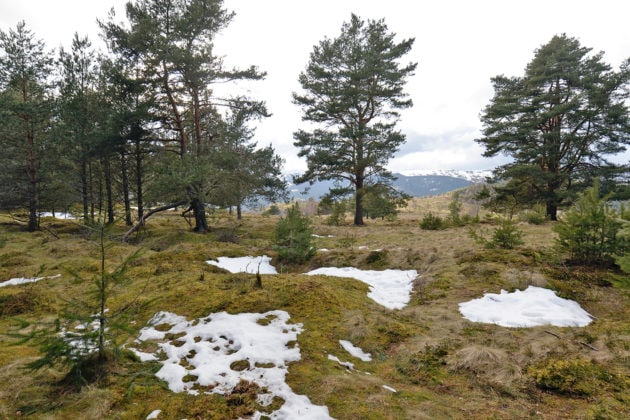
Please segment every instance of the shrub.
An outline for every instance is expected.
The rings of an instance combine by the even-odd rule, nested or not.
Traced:
[[[446,357],[448,353],[447,347],[444,343],[434,346],[426,344],[423,350],[410,355],[407,359],[402,361],[397,364],[397,370],[410,379],[412,383],[418,384],[427,383],[435,383],[439,382],[446,372]]]
[[[499,227],[493,232],[491,240],[486,239],[484,236],[478,233],[473,229],[470,230],[469,235],[477,242],[489,249],[499,248],[504,249],[512,249],[515,247],[524,243],[522,239],[522,233],[516,226],[512,220],[504,219]]]
[[[333,226],[338,226],[342,224],[345,218],[346,206],[344,202],[334,202],[331,206],[331,212],[326,221],[327,224]]]
[[[264,217],[265,216],[276,215],[280,215],[281,213],[281,211],[277,204],[272,204],[268,209],[263,212]]]
[[[607,204],[606,200],[599,197],[599,187],[597,181],[594,186],[584,191],[579,197],[575,205],[566,212],[563,222],[556,225],[554,229],[558,234],[557,244],[561,250],[569,253],[569,257],[572,262],[588,265],[610,264],[616,256],[622,256],[630,242],[618,234],[623,224],[616,211]]]
[[[280,219],[276,226],[275,235],[275,244],[274,249],[278,254],[280,260],[290,263],[300,264],[310,259],[315,253],[315,249],[312,243],[313,242],[312,231],[309,218],[301,214],[298,203],[296,203],[288,209],[286,217]]]
[[[522,233],[511,220],[505,219],[501,224],[493,233],[493,238],[491,242],[493,246],[491,247],[496,247],[504,249],[512,249],[516,246],[521,245],[524,243],[522,239]]]
[[[583,359],[553,359],[540,366],[536,367],[530,367],[528,373],[533,379],[536,385],[542,389],[570,395],[583,396],[589,396],[595,394],[603,384],[615,380],[615,378],[599,366]]]
[[[540,207],[538,207],[524,212],[521,219],[530,224],[537,225],[543,224],[548,220],[545,214],[545,210]]]
[[[420,223],[420,227],[425,230],[440,230],[445,228],[446,224],[444,220],[438,216],[434,215],[430,212],[424,216]]]

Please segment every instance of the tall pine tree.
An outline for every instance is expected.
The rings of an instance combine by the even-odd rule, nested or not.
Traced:
[[[301,149],[298,155],[307,157],[308,169],[296,182],[323,180],[335,180],[346,183],[355,193],[355,225],[363,225],[363,198],[366,185],[388,185],[394,176],[384,167],[405,140],[405,135],[394,129],[400,117],[397,110],[411,107],[412,103],[403,89],[407,78],[413,75],[416,66],[415,62],[400,66],[399,60],[411,50],[414,41],[413,37],[396,44],[394,40],[395,34],[390,32],[383,20],[365,22],[353,14],[349,23],[343,23],[339,37],[332,39],[325,39],[315,46],[306,69],[299,77],[304,94],[293,93],[293,102],[302,108],[302,119],[323,126],[310,131],[300,130],[294,134],[295,145]]]
[[[513,158],[513,162],[500,168],[498,174],[509,182],[506,190],[525,192],[518,195],[521,199],[545,203],[547,216],[552,220],[557,220],[557,208],[573,196],[572,190],[587,186],[593,177],[612,167],[605,157],[624,151],[630,140],[630,120],[625,102],[630,71],[627,61],[618,72],[612,71],[610,66],[603,62],[603,53],[590,55],[591,50],[580,45],[579,40],[564,35],[556,36],[537,50],[533,59],[527,66],[523,77],[498,76],[491,79],[496,93],[482,113],[483,137],[476,140],[485,147],[484,156],[490,157],[502,153]]]
[[[38,227],[38,212],[40,208],[40,194],[49,179],[50,167],[55,158],[50,152],[51,144],[50,128],[52,120],[52,89],[49,83],[52,66],[52,57],[45,49],[44,41],[36,40],[34,35],[22,21],[17,27],[6,32],[0,30],[0,121],[0,147],[2,151],[0,155],[0,205],[4,208],[28,208],[28,231],[35,231]]]

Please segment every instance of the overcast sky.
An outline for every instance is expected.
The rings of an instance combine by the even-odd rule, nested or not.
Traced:
[[[217,37],[215,49],[230,67],[256,65],[268,74],[266,80],[239,87],[248,90],[253,97],[265,100],[273,116],[259,123],[255,138],[263,147],[271,142],[286,161],[285,171],[293,172],[305,169],[305,163],[297,157],[291,134],[301,126],[300,111],[291,101],[291,93],[300,89],[297,78],[307,65],[313,46],[326,37],[333,38],[339,35],[341,26],[354,13],[364,19],[384,19],[390,31],[397,34],[398,39],[415,38],[414,47],[404,62],[418,62],[417,71],[406,86],[415,105],[404,112],[399,127],[407,137],[407,142],[389,165],[396,172],[436,169],[491,169],[505,161],[503,157],[492,159],[482,158],[483,150],[474,141],[480,134],[479,114],[493,95],[490,78],[497,75],[522,76],[525,66],[533,57],[535,49],[548,42],[554,35],[563,33],[579,39],[583,46],[605,52],[604,60],[617,70],[621,62],[630,55],[630,1],[612,0],[583,1],[569,0],[444,0],[422,1],[400,0],[327,0],[309,1],[287,0],[225,0],[225,6],[236,14],[230,26]],[[123,0],[0,0],[0,28],[5,31],[21,21],[51,48],[69,45],[74,32],[89,36],[96,45],[98,39],[97,18],[105,19],[110,8],[115,5],[118,20],[123,20]],[[630,153],[616,159],[627,163]]]

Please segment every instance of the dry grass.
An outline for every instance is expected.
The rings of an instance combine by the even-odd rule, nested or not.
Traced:
[[[610,271],[586,272],[562,266],[555,252],[551,224],[535,225],[519,224],[526,244],[513,250],[486,250],[469,237],[467,226],[439,231],[422,230],[418,223],[427,212],[447,216],[451,195],[414,200],[395,221],[369,220],[364,227],[326,225],[324,217],[313,217],[318,249],[328,248],[304,266],[277,266],[281,274],[263,277],[263,289],[255,289],[253,276],[228,274],[204,262],[222,256],[273,255],[271,236],[278,218],[247,214],[241,222],[219,214],[209,235],[195,235],[181,218],[172,213],[155,216],[130,244],[114,243],[107,253],[112,267],[140,247],[143,255],[130,269],[131,283],[111,297],[111,308],[121,307],[134,299],[138,304],[132,327],[139,328],[158,310],[173,311],[190,319],[225,310],[231,313],[283,309],[305,328],[297,339],[303,359],[289,367],[288,381],[295,393],[307,395],[314,403],[328,405],[332,416],[339,419],[514,418],[610,418],[630,416],[629,388],[622,382],[586,399],[542,391],[536,387],[527,373],[529,367],[554,359],[582,358],[592,361],[605,372],[622,377],[630,372],[630,322],[628,318],[628,290],[611,286],[621,274]],[[168,392],[152,374],[155,366],[125,359],[105,379],[78,392],[65,392],[58,384],[64,373],[53,370],[31,373],[20,368],[39,353],[29,344],[16,345],[10,337],[0,335],[0,418],[10,418],[26,407],[33,418],[143,418],[154,409],[161,408],[165,418],[233,418],[247,412],[249,402],[237,407],[229,398],[214,395],[196,397]],[[72,222],[45,221],[50,229],[28,235],[6,219],[0,219],[0,281],[13,277],[62,274],[61,278],[42,281],[31,285],[0,288],[0,302],[10,303],[0,315],[0,331],[10,331],[16,315],[32,320],[53,318],[63,307],[63,297],[88,298],[98,266],[96,248],[89,232]],[[492,291],[522,289],[530,285],[552,287],[565,297],[573,298],[598,319],[586,328],[547,327],[511,329],[469,322],[459,315],[458,304]],[[307,270],[323,266],[352,266],[376,270],[383,268],[415,269],[421,274],[415,282],[411,303],[403,310],[389,311],[367,298],[368,287],[359,281],[298,275]],[[360,362],[340,349],[338,339],[345,339],[373,354],[373,362]],[[355,363],[356,371],[351,372],[326,358],[330,353]],[[473,204],[465,203],[465,213],[475,215],[481,210]],[[228,230],[233,235],[231,243],[218,241]],[[76,271],[82,281],[75,281],[67,270]],[[116,226],[111,234],[120,235],[125,226]],[[398,390],[395,394],[383,388],[383,384]]]

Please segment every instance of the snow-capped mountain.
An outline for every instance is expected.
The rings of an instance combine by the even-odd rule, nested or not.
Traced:
[[[461,188],[465,187],[472,184],[484,182],[486,177],[491,175],[493,171],[437,170],[430,171],[412,171],[401,173],[393,173],[397,179],[393,182],[394,187],[412,196],[420,197],[441,194]],[[291,176],[287,176],[287,180],[290,184],[289,188],[291,195],[295,198],[303,199],[310,198],[318,199],[329,191],[333,185],[332,181],[317,182],[311,186],[304,184],[295,185],[291,183]]]
[[[401,171],[402,175],[410,177],[417,176],[444,176],[466,180],[475,183],[484,182],[486,178],[492,175],[492,170],[465,170],[443,169],[438,170],[423,170]]]

